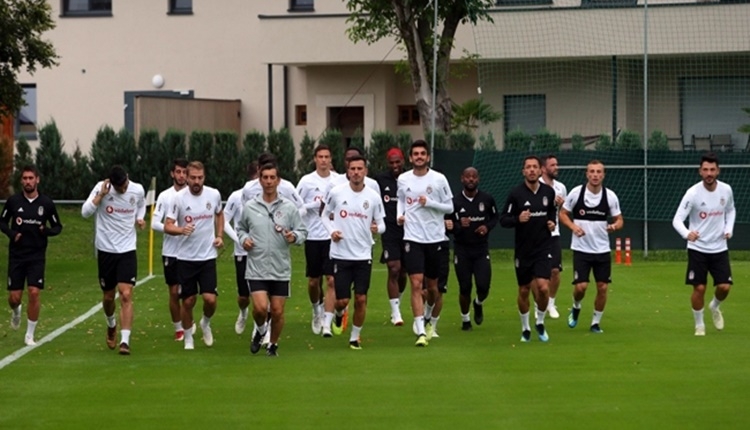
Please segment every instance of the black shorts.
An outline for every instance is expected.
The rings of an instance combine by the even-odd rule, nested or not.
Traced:
[[[178,260],[178,267],[180,283],[181,287],[180,296],[183,299],[194,296],[199,293],[203,294],[207,293],[217,295],[217,282],[216,259],[211,259],[204,261],[192,261]]]
[[[470,297],[472,288],[472,277],[476,285],[477,293],[488,293],[491,282],[491,263],[488,246],[473,246],[454,244],[454,267],[459,287],[459,291],[462,296]]]
[[[538,255],[520,260],[517,256],[514,260],[517,283],[520,286],[527,285],[531,283],[533,279],[538,278],[550,279],[552,267],[551,264],[552,259],[548,253],[539,253]]]
[[[9,259],[8,268],[8,291],[16,291],[23,290],[25,285],[36,287],[40,289],[44,289],[45,260],[30,260],[26,261],[22,260]]]
[[[380,263],[386,263],[392,261],[401,261],[403,264],[404,258],[404,244],[403,240],[397,239],[382,239],[382,246],[383,250],[380,259]]]
[[[432,279],[439,279],[441,272],[441,262],[444,256],[441,252],[446,247],[443,242],[424,244],[411,241],[404,241],[405,262],[406,270],[409,275],[422,274],[427,278]]]
[[[369,289],[371,276],[372,264],[372,260],[364,260],[358,261],[334,259],[332,261],[336,299],[347,299],[351,298],[351,290],[354,290],[355,295],[366,295]]]
[[[289,281],[263,280],[247,280],[248,287],[251,293],[265,292],[272,297],[284,297],[289,298],[290,294]]]
[[[560,272],[564,271],[563,270],[562,259],[562,252],[561,245],[560,236],[552,236],[550,242],[550,254],[552,258],[551,261],[551,266],[553,270],[556,269]]]
[[[707,281],[708,273],[710,273],[714,281],[714,285],[725,284],[733,284],[732,279],[729,255],[728,251],[711,254],[688,249],[688,264],[685,284],[690,285],[706,285]]]
[[[98,274],[100,286],[103,291],[110,291],[116,288],[118,283],[123,283],[135,285],[137,274],[137,265],[136,250],[123,253],[110,253],[102,251],[97,251],[98,269]]]
[[[593,271],[595,281],[598,283],[602,282],[607,284],[611,283],[611,253],[607,252],[599,254],[586,253],[578,251],[574,251],[573,256],[573,262],[574,278],[572,284],[585,283],[589,283],[589,273]]]
[[[177,265],[177,258],[175,257],[162,256],[163,268],[164,275],[166,284],[170,286],[179,284],[179,279]]]
[[[241,256],[235,255],[234,257],[237,291],[239,297],[248,298],[250,295],[250,291],[245,276],[247,268],[247,255]]]
[[[331,275],[332,271],[329,253],[330,255],[330,240],[306,240],[304,244],[306,263],[306,277],[311,278],[318,278],[324,275]]]
[[[450,241],[441,242],[442,246],[438,251],[440,258],[439,267],[438,284],[438,288],[439,292],[443,294],[447,293],[448,287],[448,281],[450,270]]]

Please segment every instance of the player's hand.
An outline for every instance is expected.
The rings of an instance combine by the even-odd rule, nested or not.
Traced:
[[[687,237],[687,240],[691,242],[694,242],[699,239],[700,235],[699,232],[695,231],[690,231]]]
[[[331,240],[334,242],[338,243],[343,237],[342,232],[337,230],[336,230],[331,233]]]
[[[291,231],[289,230],[285,230],[283,233],[286,242],[290,244],[295,243],[296,239],[296,238],[295,234]]]
[[[378,226],[377,223],[373,222],[372,222],[370,227],[371,233],[376,234],[377,234],[378,230]]]
[[[529,209],[522,211],[519,215],[519,222],[524,223],[528,222],[529,221],[531,217],[531,213]]]
[[[46,231],[44,223],[39,226],[39,231],[41,235],[46,235]]]
[[[19,242],[21,240],[22,234],[22,233],[18,232],[20,233],[16,233],[14,240],[14,242]]]
[[[427,202],[427,197],[425,196],[419,196],[418,201],[419,205],[421,206],[425,206]]]
[[[547,222],[547,226],[550,231],[554,231],[556,226],[556,223],[554,221],[548,220]]]
[[[247,251],[251,250],[253,248],[254,244],[253,240],[249,238],[248,238],[244,240],[242,244],[243,249],[244,249]]]
[[[475,228],[475,233],[481,236],[483,236],[487,234],[488,232],[486,225],[480,225],[476,230]]]
[[[610,233],[615,232],[617,229],[615,224],[608,224],[606,230]]]
[[[402,215],[397,218],[397,223],[399,226],[403,226],[405,222],[405,217]]]
[[[564,199],[562,196],[558,195],[556,195],[555,200],[555,205],[561,208],[564,203]]]
[[[182,234],[189,237],[194,231],[195,229],[195,225],[191,223],[186,225],[182,228]]]
[[[102,186],[99,192],[100,195],[103,196],[107,195],[110,192],[111,188],[110,180],[109,179],[105,179],[102,184]]]
[[[577,225],[574,225],[574,227],[572,230],[573,234],[578,237],[582,237],[585,236],[585,232],[582,228]]]
[[[137,219],[136,222],[137,227],[141,230],[143,230],[145,227],[145,221],[142,219]]]
[[[731,233],[725,233],[724,236],[725,240],[729,240],[731,237]]]
[[[445,220],[444,219],[444,223],[446,230],[450,230],[449,231],[453,230],[453,221],[449,219]]]
[[[469,218],[467,217],[461,217],[460,220],[461,227],[469,227],[471,222]]]

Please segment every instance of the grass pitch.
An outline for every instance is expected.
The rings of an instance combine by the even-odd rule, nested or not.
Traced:
[[[563,314],[559,320],[546,319],[551,342],[520,344],[520,325],[515,300],[517,291],[509,252],[494,251],[492,292],[485,306],[485,322],[470,332],[461,332],[457,301],[457,286],[452,272],[438,331],[441,335],[426,348],[414,348],[408,297],[402,305],[405,327],[390,326],[384,267],[375,263],[361,351],[348,350],[348,333],[327,340],[311,334],[303,254],[296,248],[292,298],[287,303],[286,324],[277,359],[249,354],[250,329],[238,336],[233,328],[237,313],[231,247],[219,259],[220,306],[212,322],[216,344],[208,349],[197,336],[195,351],[183,351],[182,344],[174,341],[159,264],[155,266],[156,278],[136,288],[135,298],[136,317],[131,338],[132,355],[125,358],[105,348],[105,322],[101,311],[49,342],[0,369],[1,428],[181,428],[338,428],[374,429],[531,428],[582,429],[609,428],[745,428],[750,419],[744,400],[750,388],[750,314],[743,311],[749,302],[750,262],[733,261],[734,288],[722,306],[727,326],[721,333],[712,328],[710,313],[706,312],[707,336],[694,338],[688,286],[683,285],[685,261],[644,261],[636,256],[632,267],[616,266],[602,325],[605,333],[597,336],[587,331],[593,304],[593,290],[589,289],[577,329],[567,328],[564,310],[571,305],[570,270],[565,271],[557,305]],[[77,207],[60,211],[65,227],[62,235],[51,240],[37,341],[100,303],[101,294],[96,281],[92,222],[81,219]],[[0,322],[0,361],[23,348],[24,323],[19,331],[10,330],[7,309]],[[147,232],[139,233],[139,278],[147,276]],[[0,262],[7,262],[7,245],[0,245]],[[566,253],[565,264],[570,268],[570,255]],[[157,238],[156,258],[161,247]]]

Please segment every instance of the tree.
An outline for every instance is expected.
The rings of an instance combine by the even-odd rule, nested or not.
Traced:
[[[453,104],[453,110],[452,127],[455,129],[461,129],[467,131],[473,131],[478,129],[479,125],[487,125],[497,121],[502,118],[502,114],[494,110],[493,106],[482,99],[475,98],[468,100],[462,104]]]
[[[0,0],[0,116],[16,114],[24,104],[23,89],[17,79],[18,74],[24,65],[27,72],[34,73],[38,66],[49,68],[56,65],[58,56],[51,42],[45,41],[41,37],[43,32],[53,29],[55,24],[51,16],[51,8],[46,0]]]
[[[416,104],[424,130],[429,134],[431,125],[431,114],[435,111],[435,123],[436,131],[442,131],[446,136],[450,131],[452,112],[452,104],[448,93],[447,82],[449,77],[450,55],[453,48],[455,34],[459,25],[468,23],[475,24],[481,20],[492,22],[489,11],[495,4],[496,0],[467,0],[463,1],[441,0],[393,0],[389,1],[377,0],[347,0],[347,7],[351,14],[347,21],[351,25],[347,32],[351,40],[356,43],[362,41],[371,44],[385,38],[394,37],[405,47]],[[437,37],[437,62],[433,63],[433,28],[435,11],[434,4],[438,4],[437,15],[441,28]],[[436,105],[432,106],[433,83],[436,91]],[[432,83],[433,77],[433,67],[436,72],[436,82]]]

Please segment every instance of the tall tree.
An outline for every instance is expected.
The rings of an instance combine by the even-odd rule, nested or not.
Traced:
[[[347,7],[351,14],[347,21],[352,25],[347,31],[351,41],[371,44],[385,38],[394,37],[402,43],[405,49],[417,107],[423,128],[427,134],[431,131],[431,115],[434,109],[436,131],[442,131],[445,135],[450,132],[452,112],[452,105],[447,86],[449,76],[450,56],[453,48],[455,35],[459,25],[467,23],[476,24],[479,20],[493,21],[488,13],[490,8],[495,5],[496,0],[389,0],[347,0]],[[438,26],[437,31],[437,62],[433,60],[435,5],[437,3]],[[435,106],[432,106],[433,76],[433,68],[436,72],[436,95]]]
[[[24,65],[27,72],[34,73],[38,66],[49,68],[57,64],[56,60],[58,56],[51,42],[42,39],[42,33],[54,28],[55,24],[51,16],[51,8],[46,0],[0,0],[0,116],[7,115],[15,115],[24,104],[23,89],[17,79],[18,73]]]

